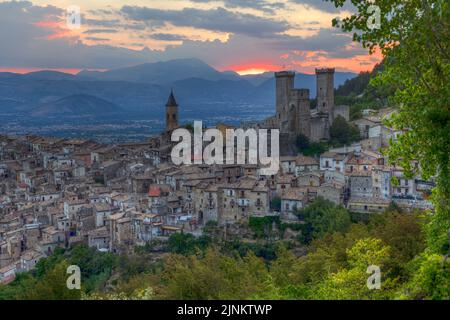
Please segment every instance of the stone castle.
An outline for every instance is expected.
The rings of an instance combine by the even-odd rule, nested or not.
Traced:
[[[280,131],[280,149],[283,155],[295,154],[295,142],[297,137],[301,134],[309,138],[310,141],[317,142],[330,139],[330,127],[334,119],[339,115],[348,120],[349,116],[348,106],[343,106],[335,107],[334,100],[334,77],[335,69],[329,68],[323,69],[316,69],[317,89],[317,104],[315,108],[311,110],[310,101],[310,93],[308,89],[298,89],[294,87],[295,72],[291,71],[281,71],[275,73],[276,83],[276,114],[265,121],[264,125],[271,128],[278,128]]]
[[[310,97],[310,93],[308,89],[299,89],[294,87],[295,72],[291,71],[285,71],[275,72],[276,84],[276,114],[260,123],[256,127],[280,130],[280,149],[281,155],[295,155],[297,152],[295,145],[297,137],[301,134],[305,136],[312,142],[316,142],[325,141],[330,139],[330,128],[335,118],[339,115],[348,121],[349,119],[349,106],[335,106],[334,91],[334,68],[323,68],[321,69],[316,69],[316,84],[317,92],[316,99],[317,103],[315,108],[311,108]],[[166,127],[161,137],[165,142],[161,144],[170,144],[170,136],[172,131],[179,127],[178,118],[178,105],[171,90],[166,106]]]

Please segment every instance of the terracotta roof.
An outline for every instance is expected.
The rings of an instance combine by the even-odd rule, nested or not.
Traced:
[[[149,190],[148,195],[152,197],[159,197],[161,194],[161,189],[158,187],[151,187]]]
[[[315,159],[311,157],[303,156],[298,156],[296,159],[296,165],[318,165],[318,161]]]

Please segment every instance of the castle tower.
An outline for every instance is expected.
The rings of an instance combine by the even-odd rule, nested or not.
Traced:
[[[276,81],[276,116],[280,123],[287,120],[287,115],[288,111],[291,92],[294,87],[294,82],[295,72],[289,71],[281,71],[275,73]]]
[[[295,112],[292,116],[295,122],[295,128],[294,130],[297,137],[298,134],[302,134],[308,138],[310,134],[310,122],[311,118],[310,105],[310,93],[308,89],[293,89],[291,93],[291,102],[295,107]]]
[[[328,115],[329,120],[330,124],[333,120],[334,106],[334,78],[335,68],[326,68],[322,69],[315,69],[316,74],[317,84],[317,111]]]
[[[171,131],[177,128],[178,126],[178,106],[177,104],[172,90],[169,96],[168,100],[166,104],[166,131]]]

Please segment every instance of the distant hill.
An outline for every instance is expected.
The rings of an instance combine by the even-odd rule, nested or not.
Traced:
[[[383,67],[383,64],[377,64],[372,71],[362,72],[355,77],[347,79],[344,83],[339,86],[335,91],[336,96],[351,96],[349,95],[357,96],[363,94],[368,87],[370,80],[375,77],[377,73],[381,71]]]
[[[117,114],[123,112],[121,108],[114,104],[106,100],[90,95],[79,94],[81,95],[71,95],[55,101],[43,104],[31,110],[30,115],[37,117],[53,117],[76,116],[102,116],[113,114]]]
[[[137,82],[157,84],[168,84],[189,78],[199,78],[212,81],[225,80],[237,80],[240,78],[237,74],[229,72],[219,72],[207,64],[200,60],[196,59],[178,59],[174,60],[152,63],[148,63],[130,67],[122,68],[103,72],[93,71],[83,71],[76,75],[78,79],[104,80]]]
[[[255,86],[244,80],[227,80],[213,81],[197,78],[190,78],[174,82],[172,86],[175,90],[176,95],[188,98],[191,97],[198,101],[210,102],[217,101],[230,101],[243,100],[252,101],[253,96],[252,95],[255,90]]]
[[[262,84],[271,78],[274,77],[274,72],[265,72],[261,74],[242,75],[241,78],[245,79],[246,80],[252,84],[256,86],[258,86]]]
[[[55,71],[44,70],[42,71],[31,72],[23,75],[22,76],[23,79],[36,80],[68,80],[73,79],[76,77],[74,75],[66,73]]]
[[[168,94],[171,88],[175,89],[176,98],[182,108],[187,106],[194,114],[201,104],[208,104],[212,108],[217,108],[216,112],[226,116],[229,109],[225,106],[234,106],[238,104],[247,104],[257,107],[274,108],[275,100],[275,80],[273,72],[267,72],[262,74],[241,76],[231,71],[220,72],[198,59],[179,59],[170,61],[142,64],[137,66],[112,70],[104,72],[92,71],[83,71],[76,75],[69,74],[53,71],[43,71],[26,74],[0,73],[0,112],[29,114],[33,111],[37,114],[51,114],[51,112],[39,111],[48,109],[58,100],[73,96],[85,95],[92,96],[105,100],[129,112],[149,113],[156,117],[163,113]],[[296,73],[295,87],[309,89],[311,99],[315,98],[316,77],[312,74]],[[344,72],[335,72],[335,87],[342,85],[348,79],[354,78],[356,74]]]

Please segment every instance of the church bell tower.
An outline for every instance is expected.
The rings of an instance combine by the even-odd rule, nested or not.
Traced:
[[[173,90],[172,89],[166,104],[166,131],[171,131],[177,128],[178,128],[178,106],[175,99],[173,92]]]

